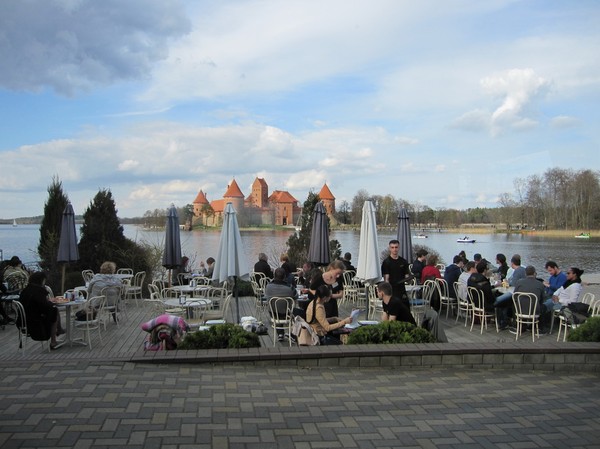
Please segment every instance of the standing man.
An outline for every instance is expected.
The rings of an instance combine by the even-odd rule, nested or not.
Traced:
[[[557,290],[564,285],[567,279],[566,273],[562,272],[556,262],[552,261],[548,261],[545,265],[546,270],[550,275],[548,281],[544,281],[544,285],[546,288],[546,293],[548,297],[552,297]]]
[[[399,298],[410,311],[410,304],[405,287],[405,282],[410,276],[408,266],[408,262],[403,258],[399,256],[399,241],[395,239],[389,241],[389,256],[382,262],[382,274],[385,282],[387,282],[391,284],[393,291],[393,296]]]

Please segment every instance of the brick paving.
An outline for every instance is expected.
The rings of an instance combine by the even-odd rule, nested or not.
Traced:
[[[592,372],[569,373],[541,371],[435,369],[406,371],[396,368],[313,368],[231,365],[168,365],[89,361],[31,361],[4,363],[0,369],[0,445],[3,449],[20,448],[215,448],[414,448],[600,448],[600,376]]]

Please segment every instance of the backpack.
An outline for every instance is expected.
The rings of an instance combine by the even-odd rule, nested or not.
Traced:
[[[590,315],[589,306],[588,304],[578,302],[576,303],[571,303],[561,309],[559,313],[566,319],[569,324],[574,324],[576,325],[584,323]]]

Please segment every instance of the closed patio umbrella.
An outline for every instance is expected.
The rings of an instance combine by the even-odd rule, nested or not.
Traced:
[[[382,277],[378,241],[375,213],[374,207],[371,201],[365,201],[363,206],[358,257],[358,263],[355,277],[362,282],[366,284],[374,284],[380,281]]]
[[[73,208],[69,201],[64,209],[61,222],[61,227],[57,258],[57,263],[63,263],[62,268],[61,293],[65,291],[65,277],[66,265],[69,263],[79,261],[79,256],[75,220],[75,216]]]
[[[410,263],[412,263],[413,259],[412,240],[410,226],[410,221],[408,213],[406,208],[401,208],[398,218],[398,225],[397,238],[399,242],[399,255],[403,258]]]
[[[174,205],[172,204],[168,211],[166,225],[165,244],[162,265],[169,270],[169,276],[168,285],[171,286],[171,270],[180,266],[182,257],[181,252],[180,234],[179,219],[177,211]]]
[[[329,239],[328,219],[325,208],[322,202],[318,202],[315,207],[313,213],[313,221],[312,225],[311,236],[308,253],[308,261],[313,263],[317,266],[327,266],[330,262]]]
[[[233,289],[236,305],[236,315],[237,323],[239,323],[240,319],[238,290],[237,279],[242,279],[249,280],[249,270],[247,261],[242,243],[238,224],[236,211],[231,203],[227,203],[223,213],[223,223],[219,246],[214,268],[212,279],[219,282],[227,281],[233,278]]]

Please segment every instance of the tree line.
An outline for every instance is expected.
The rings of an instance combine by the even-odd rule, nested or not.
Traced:
[[[500,194],[497,207],[491,208],[476,207],[463,210],[448,208],[432,208],[423,204],[388,195],[371,195],[363,188],[356,193],[351,202],[343,201],[336,205],[336,221],[342,225],[360,225],[365,201],[370,200],[374,205],[378,225],[386,227],[395,227],[400,209],[406,207],[413,226],[425,228],[439,228],[458,227],[465,224],[485,224],[501,229],[529,228],[546,229],[600,229],[600,172],[587,169],[580,170],[552,168],[541,174],[537,174],[524,178],[517,178],[513,181],[514,191]]]

